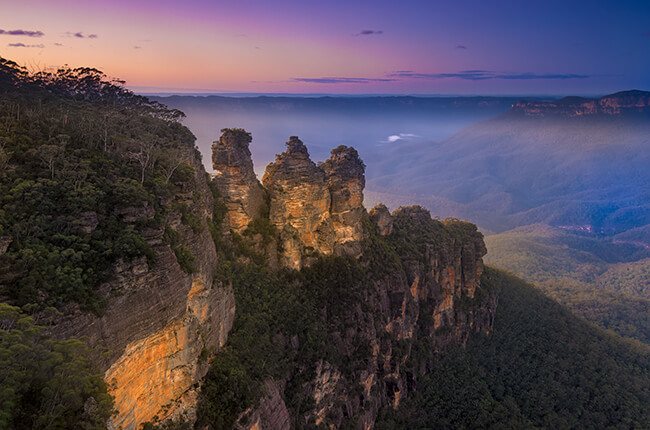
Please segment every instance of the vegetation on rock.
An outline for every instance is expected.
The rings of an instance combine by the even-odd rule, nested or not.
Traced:
[[[465,350],[460,348],[442,354],[413,396],[405,401],[397,410],[384,409],[377,424],[376,429],[408,428],[413,429],[431,428],[432,423],[443,428],[649,428],[650,414],[647,407],[650,401],[650,351],[648,347],[622,340],[616,336],[603,331],[575,316],[528,284],[510,275],[488,268],[482,280],[499,288],[499,305],[493,333],[488,336],[478,334],[471,337]]]

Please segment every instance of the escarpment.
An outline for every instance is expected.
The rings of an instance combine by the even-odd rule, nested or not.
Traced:
[[[57,371],[49,381],[21,388],[23,410],[11,418],[14,429],[24,426],[23,412],[40,421],[40,407],[77,416],[96,427],[136,429],[146,422],[178,418],[202,428],[372,427],[381,407],[397,407],[432,365],[436,355],[450,345],[462,345],[473,331],[490,331],[496,298],[479,280],[485,248],[475,226],[455,220],[440,222],[420,207],[401,208],[392,213],[380,206],[368,215],[363,207],[364,166],[355,149],[340,145],[326,162],[316,165],[297,136],[289,139],[287,150],[268,166],[262,188],[254,174],[249,150],[250,134],[229,128],[214,146],[215,179],[209,181],[190,131],[178,122],[183,114],[129,93],[94,69],[66,69],[34,77],[4,61],[2,72],[23,83],[0,108],[9,138],[3,137],[4,149],[15,158],[0,175],[0,296],[46,324],[22,340],[40,336],[41,329],[59,338],[83,337],[93,351],[83,352],[82,367],[72,366],[56,350],[49,361],[77,378],[66,378]],[[74,391],[59,382],[94,380]],[[9,318],[2,324],[22,330],[22,323]],[[52,416],[53,427],[66,427],[66,421]],[[14,396],[12,381],[0,388]],[[14,359],[15,374],[26,373]],[[107,384],[91,368],[92,359]],[[112,415],[108,388],[115,401]],[[99,413],[97,399],[105,399]]]
[[[431,219],[429,212],[421,207],[398,208],[391,216],[394,230],[385,236],[380,236],[378,227],[363,247],[362,265],[367,264],[369,286],[360,302],[350,308],[346,316],[345,329],[330,332],[331,341],[346,353],[356,365],[352,373],[332,363],[321,361],[315,364],[315,376],[308,385],[316,407],[302,417],[306,421],[338,428],[349,422],[357,428],[373,428],[378,411],[383,407],[398,407],[403,399],[417,389],[418,381],[434,363],[436,355],[453,345],[464,345],[471,333],[478,332],[490,333],[496,308],[496,294],[480,286],[480,276],[483,270],[482,257],[486,252],[481,235],[472,224],[452,220],[444,223]],[[399,257],[387,261],[373,253],[386,245],[395,250]],[[363,338],[371,348],[364,359],[358,348]],[[362,387],[361,394],[352,390],[354,386]]]
[[[367,213],[363,206],[364,166],[355,149],[343,146],[333,149],[330,159],[318,164],[311,161],[306,146],[296,137],[290,137],[286,150],[269,165],[262,181],[270,200],[268,220],[272,226],[282,266],[301,270],[270,282],[287,282],[287,287],[269,287],[263,308],[281,306],[282,312],[276,315],[269,309],[268,334],[252,333],[247,335],[268,336],[273,340],[269,346],[286,366],[274,373],[259,369],[252,363],[251,374],[267,374],[265,394],[238,415],[236,427],[249,429],[310,428],[321,425],[331,428],[372,428],[382,407],[398,407],[403,399],[415,390],[440,353],[452,345],[464,345],[471,333],[491,331],[497,303],[496,293],[480,283],[486,249],[481,235],[473,224],[453,219],[442,221],[432,219],[428,210],[418,206],[400,208],[391,213],[383,203]],[[253,280],[270,274],[261,269],[259,276],[238,279],[236,290],[245,295],[257,287]],[[301,314],[314,305],[313,314],[304,317],[301,324],[277,322]],[[255,314],[251,319],[262,322],[266,316]],[[241,354],[247,357],[258,352],[242,350]],[[210,399],[212,405],[219,403],[219,397]]]
[[[650,112],[650,93],[636,90],[616,93],[599,98],[567,97],[554,101],[519,101],[513,105],[510,113],[532,117],[565,117],[569,118],[582,117],[615,117],[623,114],[632,115],[643,115],[647,116]]]
[[[71,309],[57,323],[55,330],[60,337],[83,336],[103,353],[99,361],[114,399],[116,414],[111,421],[110,428],[138,429],[143,422],[174,417],[185,412],[192,416],[196,401],[196,387],[207,371],[209,360],[225,342],[234,320],[235,302],[231,287],[215,279],[219,263],[208,225],[213,217],[214,201],[200,160],[192,149],[188,149],[185,156],[191,166],[191,177],[177,184],[180,190],[163,205],[169,208],[164,215],[164,225],[147,229],[143,234],[152,251],[150,262],[144,257],[131,261],[121,261],[114,267],[112,279],[99,288],[107,303],[106,311],[100,316]],[[125,211],[123,222],[135,224],[152,221],[158,215],[153,207],[145,203]]]

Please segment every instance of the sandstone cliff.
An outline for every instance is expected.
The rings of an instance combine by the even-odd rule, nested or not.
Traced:
[[[279,232],[279,239],[281,250],[281,265],[299,269],[309,258],[318,254],[328,255],[332,253],[334,232],[330,213],[331,197],[326,175],[310,158],[306,146],[294,135],[287,143],[287,148],[285,152],[277,156],[275,162],[268,165],[262,180],[270,195],[270,210],[269,219]]]
[[[397,209],[393,214],[394,230],[387,238],[395,241],[408,240],[417,245],[417,251],[410,255],[405,250],[410,246],[398,247],[404,254],[400,256],[401,264],[392,267],[376,278],[365,296],[361,305],[348,315],[351,328],[341,333],[333,333],[333,339],[338,347],[351,352],[360,338],[368,340],[372,348],[369,361],[350,377],[328,362],[318,363],[315,377],[309,385],[316,407],[304,418],[338,428],[348,421],[352,421],[356,428],[373,428],[379,409],[384,406],[395,407],[417,387],[417,380],[425,374],[439,352],[452,345],[463,345],[471,332],[490,332],[497,302],[494,293],[481,289],[479,279],[482,272],[482,257],[486,252],[481,236],[471,224],[453,221],[445,224],[432,220],[428,211],[419,207]],[[379,240],[375,238],[374,245],[366,243],[365,252],[370,253]],[[376,261],[377,267],[371,269],[375,274],[386,261]],[[364,389],[359,394],[351,388],[358,384]],[[376,257],[368,257],[361,260],[370,265]]]
[[[104,371],[110,392],[115,398],[116,416],[112,418],[111,428],[138,429],[141,423],[152,420],[156,416],[163,419],[187,412],[191,415],[195,404],[195,387],[207,371],[209,358],[225,343],[234,318],[235,302],[231,287],[215,280],[218,265],[216,249],[207,225],[213,214],[214,203],[201,162],[193,150],[189,149],[186,155],[192,166],[194,173],[190,179],[179,185],[182,190],[163,204],[168,207],[179,207],[184,210],[171,210],[166,213],[166,226],[147,230],[145,237],[155,256],[155,263],[148,262],[145,257],[131,261],[121,261],[114,267],[112,280],[102,285],[100,291],[108,305],[102,316],[82,312],[71,305],[53,328],[59,337],[85,336],[90,344],[105,352],[97,359]],[[194,257],[195,273],[189,273],[181,267],[165,235],[166,229],[171,229],[179,236],[174,247],[187,249]],[[144,202],[141,206],[123,210],[122,220],[126,223],[140,223],[152,220],[157,215],[151,206]],[[186,219],[191,216],[197,224],[190,226]]]
[[[381,407],[396,407],[417,388],[419,379],[425,375],[434,363],[437,355],[452,346],[464,344],[472,332],[490,333],[496,308],[496,293],[481,286],[482,258],[486,251],[481,235],[473,225],[455,220],[443,223],[432,219],[428,211],[420,207],[406,207],[397,210],[390,216],[394,231],[382,237],[376,225],[368,224],[368,237],[361,247],[363,254],[359,261],[366,267],[361,286],[350,283],[351,298],[331,299],[342,301],[342,307],[330,308],[333,304],[323,303],[322,320],[329,327],[325,341],[345,359],[331,360],[325,354],[308,363],[301,361],[282,379],[268,379],[266,394],[257,407],[248,410],[239,420],[238,429],[265,429],[311,428],[322,425],[328,428],[349,428],[372,429]],[[293,349],[297,355],[308,354],[301,349],[305,339],[299,333],[283,344],[283,348]],[[386,247],[399,251],[402,256],[381,254]],[[293,405],[300,404],[310,406],[293,409],[285,403],[285,398]],[[289,412],[292,421],[286,419]]]
[[[355,149],[341,146],[333,150],[331,158],[318,166],[310,159],[307,147],[294,135],[287,143],[287,150],[276,158],[275,162],[268,165],[262,181],[270,195],[270,220],[279,233],[279,242],[281,265],[299,269],[319,255],[329,255],[333,253],[356,255],[360,254],[359,241],[363,238],[362,219],[367,215],[363,205],[363,189],[365,185],[364,166]]]
[[[365,186],[365,166],[354,148],[342,145],[332,150],[331,157],[321,165],[327,176],[331,199],[330,213],[334,231],[334,241],[335,247],[341,254],[360,255],[360,242],[364,237],[363,232],[362,221],[366,213],[363,203],[363,190]]]

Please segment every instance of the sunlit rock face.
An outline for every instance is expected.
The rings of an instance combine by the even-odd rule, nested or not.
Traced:
[[[333,253],[335,234],[330,209],[332,199],[325,172],[311,160],[306,146],[294,135],[287,143],[287,148],[285,152],[277,156],[275,162],[268,164],[262,181],[270,196],[270,220],[279,233],[281,252],[281,265],[298,269],[308,262],[310,256],[319,254],[328,255]]]
[[[362,303],[353,304],[335,318],[351,323],[349,329],[333,332],[330,340],[338,351],[352,358],[359,344],[368,345],[370,355],[348,364],[348,372],[323,359],[312,364],[315,374],[300,389],[314,406],[304,411],[304,421],[329,428],[339,428],[347,418],[354,416],[358,428],[372,429],[380,408],[387,406],[398,407],[414,388],[415,380],[425,373],[437,353],[453,345],[463,345],[471,332],[490,332],[496,306],[496,295],[480,289],[480,277],[483,269],[482,258],[486,251],[481,235],[474,225],[456,220],[445,221],[433,220],[428,210],[418,206],[400,208],[391,214],[385,205],[378,205],[368,214],[363,206],[364,166],[355,148],[343,146],[335,148],[326,162],[316,164],[310,158],[307,148],[298,137],[290,137],[286,150],[267,166],[262,182],[269,199],[269,220],[276,230],[275,238],[279,266],[299,269],[310,264],[320,255],[341,254],[363,258],[364,250],[377,251],[383,240],[406,244],[398,263],[384,262],[390,269],[364,290]],[[236,428],[255,430],[289,427],[288,408],[284,402],[287,380],[268,380],[266,394],[257,406],[246,411],[239,418]],[[417,342],[428,345],[430,355],[416,357],[412,349]]]
[[[110,392],[114,397],[117,414],[112,421],[114,428],[137,429],[139,425],[157,416],[161,419],[172,417],[182,411],[191,410],[196,400],[196,393],[193,386],[206,374],[209,358],[224,344],[233,321],[235,308],[233,295],[228,290],[207,288],[203,280],[198,277],[193,280],[192,287],[188,294],[186,311],[181,317],[173,320],[160,330],[144,338],[127,345],[124,354],[106,371],[105,378],[109,385]]]
[[[341,146],[333,150],[330,159],[317,165],[310,159],[307,148],[299,138],[294,136],[287,143],[287,151],[277,156],[276,161],[268,165],[262,181],[270,196],[270,220],[279,233],[281,265],[297,269],[309,264],[317,255],[329,255],[333,253],[358,256],[361,252],[360,243],[364,235],[362,221],[367,215],[363,203],[363,190],[365,186],[364,165],[355,149],[351,147]]]
[[[333,150],[329,159],[321,166],[327,175],[329,188],[331,195],[331,201],[330,214],[334,231],[334,240],[336,250],[343,254],[360,255],[360,242],[363,238],[363,226],[362,221],[367,212],[363,206],[363,190],[365,186],[365,166],[354,148],[341,145]]]
[[[96,363],[104,373],[110,392],[115,398],[116,414],[109,425],[114,428],[139,429],[141,424],[155,418],[173,417],[184,412],[192,416],[196,403],[195,388],[207,371],[207,363],[223,344],[232,325],[235,309],[233,289],[214,279],[220,263],[207,223],[213,214],[214,202],[201,161],[191,149],[186,155],[196,174],[173,197],[174,203],[184,206],[201,224],[193,228],[183,223],[183,213],[171,210],[165,214],[165,226],[150,227],[141,233],[155,257],[150,262],[144,257],[128,261],[120,260],[114,265],[110,279],[99,287],[99,293],[107,302],[106,308],[102,316],[86,312],[72,305],[58,319],[53,331],[59,338],[83,337],[97,350]],[[179,234],[177,246],[186,248],[194,257],[195,273],[189,274],[182,269],[171,247],[164,238],[165,227],[170,227]],[[128,224],[151,220],[155,214],[154,208],[144,202],[142,206],[130,208],[122,214],[121,221]]]
[[[239,233],[245,229],[251,221],[259,217],[261,209],[264,203],[264,193],[255,175],[249,145],[252,140],[250,134],[242,130],[234,129],[226,129],[218,141],[212,145],[212,160],[216,175],[214,179],[228,209],[228,221],[231,229]]]

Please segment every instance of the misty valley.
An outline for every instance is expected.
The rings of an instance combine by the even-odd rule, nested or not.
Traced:
[[[283,429],[650,428],[650,92],[628,90],[600,97],[400,96],[141,96],[96,69],[63,67],[55,71],[33,72],[8,59],[0,61],[0,428],[168,429]]]

